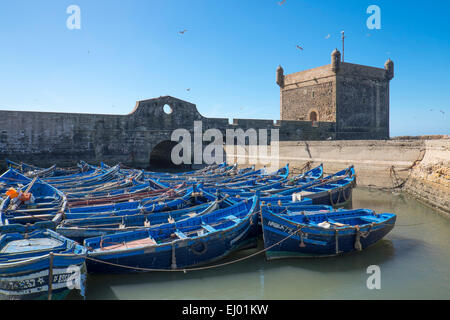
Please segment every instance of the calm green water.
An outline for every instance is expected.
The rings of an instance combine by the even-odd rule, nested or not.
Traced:
[[[380,242],[364,251],[334,258],[312,259],[295,259],[266,262],[262,254],[239,263],[217,269],[187,273],[154,273],[127,275],[88,275],[86,299],[450,299],[450,221],[409,196],[362,188],[355,188],[353,195],[353,208],[370,208],[380,212],[392,212],[398,215],[397,224],[393,231]],[[366,282],[369,275],[366,271],[369,265],[378,265],[381,270],[381,290],[367,290]],[[262,248],[261,242],[259,248],[235,253],[230,259],[242,257]]]

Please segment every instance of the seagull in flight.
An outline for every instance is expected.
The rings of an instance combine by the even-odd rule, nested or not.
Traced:
[[[189,30],[184,29],[184,30],[178,32],[179,34],[183,34]]]
[[[325,38],[325,39],[329,39],[331,36],[329,33]]]
[[[298,45],[296,47],[301,50],[303,50],[303,47],[302,47]]]
[[[283,0],[277,3],[280,5],[280,6],[284,4],[286,1],[287,0]]]
[[[190,91],[190,88],[185,89],[188,91]]]

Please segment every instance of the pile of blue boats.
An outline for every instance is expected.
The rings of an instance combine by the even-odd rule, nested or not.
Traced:
[[[111,167],[103,164],[96,166],[80,161],[76,167],[67,169],[55,167],[43,168],[7,160],[8,170],[0,176],[0,190],[2,197],[0,208],[0,299],[63,299],[73,289],[84,291],[86,273],[118,273],[166,270],[186,271],[214,265],[233,251],[256,247],[258,239],[262,235],[266,260],[297,257],[326,257],[362,250],[382,239],[395,226],[396,214],[378,213],[368,209],[342,209],[352,198],[352,190],[357,183],[353,166],[325,177],[322,165],[297,175],[290,174],[288,165],[273,173],[252,167],[239,169],[237,165],[217,164],[195,171],[179,173],[165,173],[131,169],[118,165]]]

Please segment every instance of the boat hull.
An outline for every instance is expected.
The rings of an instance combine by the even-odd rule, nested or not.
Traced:
[[[85,256],[73,255],[53,255],[52,282],[49,277],[50,269],[50,256],[48,255],[15,263],[0,264],[0,300],[39,300],[46,299],[59,300],[63,299],[73,290],[79,290],[84,297],[86,275]],[[49,285],[51,281],[52,292],[49,296]]]
[[[186,239],[177,241],[172,244],[161,246],[151,246],[134,250],[125,250],[122,252],[90,252],[86,262],[89,273],[118,273],[141,272],[147,270],[140,270],[135,268],[156,269],[180,269],[207,264],[221,259],[231,253],[238,250],[256,247],[257,243],[257,238],[254,234],[257,227],[256,219],[257,215],[254,215],[245,222],[227,231],[215,233],[205,237],[200,240],[194,239]],[[112,264],[130,267],[128,269],[110,264]],[[94,261],[101,260],[101,262]]]
[[[326,257],[335,256],[359,250],[363,250],[379,241],[393,229],[396,221],[396,216],[392,217],[384,223],[375,225],[368,225],[361,227],[360,232],[368,235],[365,237],[357,237],[357,231],[353,228],[346,229],[337,231],[333,229],[313,228],[304,227],[299,234],[297,225],[289,223],[275,215],[268,215],[263,213],[263,235],[265,248],[271,248],[266,251],[266,259],[269,260],[289,258],[316,257]],[[287,239],[286,239],[291,233],[297,233]],[[356,249],[358,240],[360,244],[359,249]]]

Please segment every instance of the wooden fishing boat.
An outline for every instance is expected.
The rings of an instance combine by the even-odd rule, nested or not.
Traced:
[[[33,224],[10,224],[0,225],[0,235],[6,234],[9,233],[18,233],[27,234],[37,230],[44,230],[49,229],[55,231],[57,226],[56,222],[50,221],[41,221]]]
[[[22,163],[17,163],[10,160],[6,159],[6,163],[8,168],[13,168],[23,174],[33,178],[34,177],[45,178],[61,176],[83,172],[84,168],[81,166],[70,168],[59,168],[54,165],[48,168],[42,168],[32,165],[21,162]]]
[[[2,194],[6,193],[9,188],[13,188],[17,189],[22,187],[25,185],[29,184],[32,180],[12,168],[10,168],[0,176],[0,193]]]
[[[79,289],[84,296],[86,273],[85,262],[86,252],[85,248],[51,230],[36,230],[28,234],[18,233],[9,233],[0,235],[0,299],[8,300],[27,299],[63,299],[71,290]]]
[[[62,191],[68,191],[66,192],[75,191],[81,191],[84,189],[91,188],[98,185],[111,181],[118,178],[123,178],[124,176],[119,174],[120,167],[117,165],[108,170],[101,170],[97,171],[92,174],[71,179],[63,179],[60,181],[52,181],[51,184]]]
[[[184,208],[199,204],[217,200],[217,196],[201,190],[199,187],[194,186],[183,190],[170,190],[164,194],[153,197],[142,199],[138,201],[121,202],[111,204],[69,208],[65,209],[64,219],[79,219],[91,217],[123,216],[128,215],[147,214]]]
[[[68,219],[64,220],[57,226],[56,231],[66,237],[81,243],[88,238],[103,236],[116,233],[141,229],[184,220],[190,218],[204,215],[218,209],[228,207],[228,203],[222,199],[194,206],[176,210],[156,212],[149,214],[141,214],[122,216],[92,217],[77,219]]]
[[[261,197],[261,200],[267,203],[288,203],[300,201],[304,198],[312,199],[312,204],[323,204],[338,207],[344,206],[352,201],[352,193],[353,189],[356,184],[356,175],[352,166],[347,169],[339,172],[322,179],[311,182],[299,187],[288,188],[278,192],[274,192],[268,197]]]
[[[222,258],[231,252],[249,246],[254,246],[256,239],[247,237],[256,226],[258,200],[256,196],[229,207],[214,211],[209,214],[151,228],[136,231],[120,233],[108,236],[85,239],[84,244],[88,249],[87,267],[89,272],[128,272],[149,271],[147,269],[180,269],[212,262]]]
[[[396,215],[389,213],[376,214],[373,210],[366,209],[346,210],[342,209],[331,211],[324,210],[313,212],[306,212],[290,206],[268,206],[264,205],[261,212],[264,244],[266,251],[267,260],[296,257],[321,257],[334,256],[349,252],[362,250],[377,242],[393,229],[396,221]]]
[[[67,202],[65,195],[57,189],[48,184],[43,182],[36,178],[34,178],[29,184],[23,187],[14,194],[7,197],[0,206],[0,225],[4,225],[17,223],[24,224],[30,224],[41,221],[52,220],[59,213],[64,212]]]
[[[169,191],[169,189],[165,189],[151,190],[147,187],[143,187],[138,189],[134,188],[124,192],[118,193],[111,193],[104,196],[87,196],[78,198],[70,197],[74,195],[68,194],[68,202],[69,208],[73,207],[77,207],[95,205],[107,204],[138,200],[154,197],[162,194]],[[179,189],[178,187],[173,189]]]
[[[255,192],[259,192],[261,197],[261,201],[274,204],[283,203],[288,203],[300,201],[305,198],[311,199],[313,204],[320,204],[336,206],[342,206],[350,202],[352,197],[352,190],[356,183],[356,176],[352,166],[346,169],[322,179],[310,180],[306,182],[299,180],[290,184],[283,184],[280,186],[273,186],[269,189],[250,191],[243,189],[219,188],[204,188],[211,193],[217,192],[235,197],[238,196],[243,198],[247,198],[253,196]]]
[[[226,184],[217,184],[212,188],[216,188],[223,192],[234,194],[251,193],[259,191],[268,193],[274,190],[284,190],[291,187],[305,185],[313,183],[319,179],[321,179],[323,175],[323,166],[321,163],[319,166],[308,171],[303,174],[299,175],[287,180],[287,175],[289,172],[288,165],[284,168],[280,169],[275,175],[267,175],[257,178],[247,179],[241,182],[230,183]],[[208,188],[207,184],[204,188]]]
[[[180,172],[175,174],[171,173],[161,172],[152,172],[144,171],[145,176],[148,178],[154,178],[156,179],[161,178],[176,179],[183,178],[183,179],[200,177],[198,178],[206,177],[210,177],[220,175],[225,175],[230,173],[236,169],[236,165],[229,166],[226,162],[218,165],[211,165],[206,167],[202,169],[197,170],[188,172]]]

